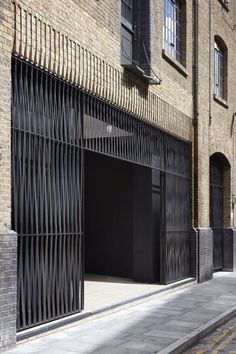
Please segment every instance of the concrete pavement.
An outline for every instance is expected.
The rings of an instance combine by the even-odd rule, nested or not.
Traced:
[[[141,302],[131,304],[96,317],[92,317],[61,329],[54,333],[48,334],[24,343],[19,343],[17,347],[5,353],[24,354],[72,354],[79,353],[113,354],[178,353],[182,353],[202,337],[236,314],[236,273],[224,273],[216,273],[213,280],[200,284],[195,284],[190,287],[174,291],[168,294],[158,294],[145,299]]]

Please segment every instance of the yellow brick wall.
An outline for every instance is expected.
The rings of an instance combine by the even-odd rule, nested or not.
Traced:
[[[236,131],[235,122],[233,125],[233,116],[236,111],[236,32],[235,28],[236,20],[236,1],[230,1],[229,12],[225,11],[219,4],[218,1],[212,3],[212,44],[214,41],[214,36],[217,35],[221,37],[227,46],[228,52],[228,66],[227,89],[227,98],[228,108],[221,105],[212,98],[212,117],[211,124],[209,128],[209,156],[216,152],[221,152],[226,156],[231,166],[231,186],[228,186],[230,194],[236,194],[235,155],[235,145]],[[236,226],[236,215],[234,210],[234,217],[230,221],[231,214],[229,210],[225,216],[225,224],[227,220],[232,225]],[[213,97],[214,89],[214,80],[212,80],[211,93],[211,97]],[[228,199],[228,209],[231,209],[231,203]],[[212,62],[214,59],[214,53],[212,50]],[[212,78],[214,74],[214,67],[212,67]]]
[[[1,0],[0,3],[0,235],[6,234],[11,227],[11,56],[13,41],[13,12],[12,5],[10,0]]]
[[[209,1],[200,1],[199,26],[199,103],[200,107],[199,114],[199,142],[198,151],[199,155],[198,164],[198,171],[199,175],[198,186],[198,200],[199,208],[198,212],[199,226],[209,226],[209,160],[210,156],[217,152],[224,154],[228,160],[231,166],[231,185],[226,192],[231,194],[235,192],[235,156],[235,149],[234,145],[235,137],[235,129],[232,125],[232,121],[233,115],[236,110],[236,83],[235,79],[236,75],[236,33],[234,28],[235,20],[235,11],[236,1],[230,1],[230,12],[223,8],[219,0],[211,2],[211,36],[209,33]],[[229,107],[225,108],[221,104],[214,100],[214,35],[220,35],[228,48],[228,103]],[[225,226],[235,225],[231,214],[231,203],[229,198],[226,207]],[[209,75],[209,54],[211,57],[211,66]],[[210,95],[209,92],[209,79],[210,81]],[[209,39],[211,45],[209,51]]]
[[[0,160],[1,196],[1,223],[9,226],[10,214],[10,59],[11,51],[75,84],[96,94],[167,131],[193,143],[193,127],[192,123],[193,113],[193,1],[186,1],[186,58],[185,75],[174,67],[163,55],[163,1],[152,0],[152,64],[155,71],[162,80],[161,86],[149,86],[133,74],[125,73],[120,64],[120,0],[57,0],[53,1],[15,0],[13,5],[9,1],[0,1],[1,6],[8,6],[8,18],[0,21],[0,51],[3,80],[1,84],[2,93],[0,102],[1,108],[1,146],[2,160]],[[211,38],[209,38],[209,0],[199,0],[199,86],[198,153],[199,157],[197,165],[198,175],[198,226],[209,226],[209,157],[215,152],[221,152],[226,155],[231,165],[231,192],[236,194],[235,147],[235,129],[232,125],[233,114],[236,110],[236,97],[235,93],[236,81],[236,61],[235,0],[230,1],[230,12],[225,11],[219,0],[212,1]],[[214,85],[214,37],[217,33],[222,37],[229,49],[228,72],[228,110],[213,99]],[[211,46],[211,91],[209,97],[209,42]],[[212,119],[208,119],[210,106]],[[208,103],[211,96],[211,104]]]
[[[187,65],[188,76],[187,80],[162,58],[160,66],[157,60],[159,52],[162,48],[162,41],[158,32],[153,31],[154,66],[163,79],[161,87],[148,86],[144,81],[129,73],[125,72],[120,63],[120,1],[80,1],[76,2],[69,0],[62,2],[31,1],[23,0],[16,3],[16,39],[15,52],[37,64],[59,74],[64,78],[97,94],[141,117],[148,120],[169,131],[187,140],[191,140],[192,134],[192,124],[191,120],[192,110],[191,77],[191,55],[188,56]],[[155,29],[163,17],[163,5],[158,2],[158,8],[153,7],[155,12],[153,28]],[[188,25],[188,45],[192,46],[190,35],[191,21]],[[191,5],[187,9],[191,14]],[[159,48],[155,47],[157,42]]]

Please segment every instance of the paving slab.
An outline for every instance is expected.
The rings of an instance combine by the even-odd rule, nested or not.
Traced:
[[[19,342],[15,348],[5,354],[43,354],[47,353],[54,354],[97,353],[122,354],[157,353],[164,354],[171,353],[175,354],[183,352],[198,340],[236,314],[236,273],[229,273],[221,272],[210,281],[201,284],[197,284],[181,289],[166,293],[157,294],[126,306],[74,323],[69,326],[59,329],[55,332],[42,335],[36,339],[31,338],[28,342]]]

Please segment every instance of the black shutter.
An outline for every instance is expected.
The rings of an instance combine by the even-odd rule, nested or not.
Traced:
[[[146,78],[150,77],[151,71],[150,67],[151,57],[151,35],[150,20],[151,13],[150,4],[150,0],[137,0],[131,1],[125,0],[121,0],[121,65],[122,65],[133,72],[137,75]]]
[[[134,32],[133,51],[133,61],[135,64],[139,64],[140,60],[140,44],[141,34],[140,21],[141,15],[140,0],[136,0],[135,3],[133,11],[133,18]]]
[[[139,3],[140,22],[139,26],[140,30],[139,29],[140,34],[139,43],[139,65],[146,75],[150,74],[151,52],[151,29],[150,22],[151,24],[151,19],[150,0],[139,0],[140,5]]]
[[[134,37],[133,24],[133,0],[121,0],[121,65],[128,66],[132,64],[133,54],[133,41]]]
[[[121,65],[127,66],[132,64],[132,58],[133,48],[132,50],[133,44],[133,34],[127,29],[122,25],[121,28]]]

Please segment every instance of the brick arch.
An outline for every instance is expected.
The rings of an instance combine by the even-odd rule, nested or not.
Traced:
[[[224,140],[225,139],[221,139],[214,137],[212,137],[209,154],[210,155],[210,159],[215,156],[221,157],[222,158],[222,162],[225,162],[225,164],[231,166],[232,160],[232,151],[230,148],[230,144],[226,144]]]
[[[225,236],[225,230],[231,226],[231,168],[230,163],[228,159],[222,152],[217,152],[210,156],[210,226],[213,231],[213,266],[214,270],[219,270],[224,268],[225,258],[224,250]]]
[[[218,151],[218,152],[213,153],[210,157],[210,171],[211,169],[212,164],[217,165],[223,170],[223,176],[224,196],[223,208],[224,214],[224,225],[221,225],[225,227],[230,227],[231,225],[231,168],[230,159],[223,153]]]
[[[225,52],[227,52],[227,46],[224,40],[220,35],[216,34],[214,37],[214,39],[220,46],[223,50]]]
[[[224,166],[232,167],[231,166],[229,159],[226,155],[227,154],[218,151],[216,152],[214,152],[210,157],[210,161],[212,160],[216,160],[216,161]]]
[[[219,118],[215,117],[218,118],[212,123],[215,124],[211,127],[209,137],[209,157],[214,155],[215,154],[220,154],[224,155],[230,164],[232,164],[233,158],[233,152],[232,145],[233,139],[232,141],[232,136],[229,136],[229,131],[227,126],[227,128],[222,126],[221,134],[216,134],[216,129],[220,129],[219,124],[223,122],[218,122],[217,119]],[[223,120],[225,119],[225,115],[221,115],[220,119]],[[228,139],[224,137],[228,136]]]

